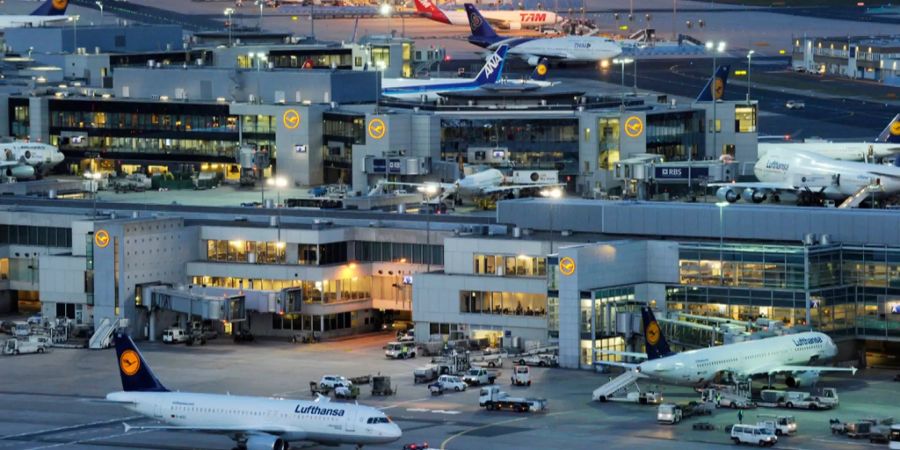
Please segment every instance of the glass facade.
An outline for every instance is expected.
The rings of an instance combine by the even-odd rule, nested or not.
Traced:
[[[284,242],[267,242],[245,241],[207,240],[207,260],[211,261],[230,262],[247,262],[251,259],[258,264],[269,264],[286,263],[285,252],[286,246]]]
[[[536,257],[525,255],[490,255],[476,254],[474,257],[474,274],[481,275],[512,276],[519,277],[542,277],[547,275],[545,257]]]
[[[329,112],[323,114],[323,140],[326,144],[324,159],[325,183],[336,183],[345,182],[352,177],[352,145],[364,145],[366,141],[366,135],[364,123],[365,119],[364,115]]]
[[[547,311],[547,296],[543,294],[535,294],[515,292],[460,291],[460,313],[495,314],[525,316],[545,316]]]
[[[752,104],[748,105],[735,105],[735,132],[740,133],[749,133],[757,131],[757,105]]]
[[[265,279],[233,277],[203,276],[193,276],[192,284],[237,289],[276,291],[294,288],[301,294],[298,300],[307,303],[335,303],[367,299],[371,297],[371,277],[366,276],[342,279],[317,281]]]
[[[704,146],[703,134],[701,130],[702,121],[699,115],[692,112],[671,112],[664,114],[654,114],[646,116],[646,153],[663,155],[666,161],[675,161],[693,159],[702,159],[701,152]]]
[[[617,162],[620,160],[620,121],[618,117],[600,118],[598,122],[598,127],[599,155],[597,165],[600,170],[612,170]]]
[[[30,245],[37,246],[62,247],[72,247],[72,233],[70,228],[50,227],[19,225],[0,225],[0,244]]]
[[[579,128],[577,119],[472,119],[442,118],[441,123],[441,159],[455,162],[460,154],[466,160],[469,147],[499,147],[508,149],[510,163],[518,169],[552,169],[559,170],[561,174],[578,174],[578,150]]]
[[[9,98],[8,109],[9,118],[10,136],[19,139],[26,139],[30,137],[30,111],[29,100],[26,98]]]
[[[421,264],[443,265],[443,254],[444,248],[442,244],[435,245],[388,242],[354,241],[353,246],[354,260],[364,262],[395,262]]]

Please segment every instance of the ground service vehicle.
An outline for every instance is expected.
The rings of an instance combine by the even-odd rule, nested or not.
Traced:
[[[491,367],[501,367],[503,363],[502,357],[500,353],[492,353],[488,354],[482,354],[470,355],[469,360],[471,364],[476,365],[481,365]]]
[[[49,349],[48,342],[44,339],[34,339],[12,338],[7,340],[3,348],[3,353],[7,355],[15,355],[31,353],[43,353]]]
[[[325,375],[320,379],[319,386],[330,390],[335,389],[338,385],[351,386],[352,382],[345,377],[337,375]]]
[[[679,422],[685,418],[702,415],[711,415],[716,406],[710,402],[705,402],[699,403],[694,401],[681,404],[666,403],[660,404],[657,411],[657,422],[674,424]]]
[[[530,373],[530,368],[527,366],[515,366],[511,378],[511,384],[518,386],[531,386]]]
[[[805,109],[805,102],[798,100],[788,100],[785,105],[787,109],[789,109],[794,110]]]
[[[846,434],[848,437],[856,439],[868,439],[872,442],[889,442],[890,436],[894,426],[892,418],[881,419],[871,418],[866,418],[855,422],[841,422],[835,419],[831,420],[831,428],[832,434]]]
[[[740,444],[744,443],[762,446],[773,446],[778,441],[777,437],[766,429],[762,427],[752,425],[734,424],[731,430],[731,437],[735,444]]]
[[[891,426],[889,438],[889,450],[900,450],[900,424],[896,424]]]
[[[463,381],[468,384],[474,386],[478,386],[492,384],[496,381],[497,373],[488,371],[487,369],[481,368],[470,368],[463,377]]]
[[[760,404],[764,406],[774,406],[792,408],[817,409],[825,409],[836,407],[839,403],[839,398],[835,388],[822,388],[818,393],[814,394],[800,391],[762,390],[760,394],[761,401]]]
[[[397,342],[389,342],[385,348],[385,357],[392,359],[399,359],[414,358],[416,355],[416,351],[415,346],[409,343]]]
[[[429,384],[429,390],[432,395],[439,395],[446,391],[450,390],[458,392],[464,391],[467,389],[468,385],[457,376],[449,375],[442,375],[433,383]]]
[[[524,365],[546,367],[553,367],[558,365],[558,356],[551,354],[537,354],[519,357],[517,363],[520,365]]]
[[[512,397],[495,386],[481,388],[479,399],[479,406],[483,407],[489,410],[512,410],[520,412],[539,411],[545,410],[547,406],[547,399]]]
[[[429,382],[434,380],[438,378],[439,372],[439,368],[435,365],[429,365],[414,369],[414,384]]]
[[[178,343],[183,343],[187,341],[189,337],[187,333],[184,329],[180,328],[168,328],[163,331],[162,341],[165,343],[173,344]]]
[[[793,416],[783,416],[768,420],[757,421],[757,426],[764,428],[777,436],[791,435],[795,433],[797,424],[796,423]]]
[[[399,342],[410,343],[414,341],[415,339],[415,333],[414,329],[410,329],[410,330],[404,332],[398,333],[398,340]]]

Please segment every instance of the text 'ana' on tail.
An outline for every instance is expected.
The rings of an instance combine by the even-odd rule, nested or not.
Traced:
[[[65,14],[68,4],[68,0],[48,0],[30,14],[34,16],[61,16]]]
[[[644,331],[646,353],[649,360],[661,358],[673,354],[659,325],[652,310],[648,307],[642,307],[641,311]]]
[[[893,143],[900,144],[900,114],[897,114],[882,132],[878,137],[876,141],[886,143]]]
[[[730,70],[730,65],[723,65],[718,67],[714,75],[707,83],[704,88],[697,97],[696,101],[710,101],[723,99],[728,77]]]
[[[492,84],[498,82],[502,74],[505,58],[509,47],[505,44],[503,44],[488,58],[485,64],[475,79],[476,84]]]
[[[116,333],[116,345],[117,363],[121,377],[122,385],[124,391],[135,391],[164,392],[169,391],[159,381],[155,376],[131,338],[123,332]]]

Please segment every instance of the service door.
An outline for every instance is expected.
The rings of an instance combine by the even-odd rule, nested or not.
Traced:
[[[354,407],[346,410],[347,412],[347,416],[345,420],[345,432],[355,432],[357,425],[356,421],[358,420],[357,416],[357,412],[358,408]]]

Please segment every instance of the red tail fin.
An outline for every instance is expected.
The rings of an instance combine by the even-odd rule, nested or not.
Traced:
[[[433,20],[445,23],[450,24],[449,20],[442,10],[431,0],[414,0],[416,10],[418,14]]]

